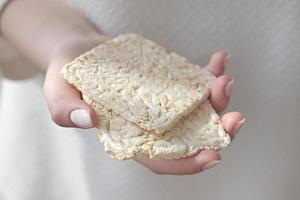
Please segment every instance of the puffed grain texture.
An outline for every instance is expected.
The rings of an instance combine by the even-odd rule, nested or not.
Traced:
[[[104,43],[82,55],[69,64],[65,65],[62,71],[66,79],[89,98],[95,100],[109,110],[113,110],[117,114],[121,116],[128,121],[134,123],[144,129],[158,133],[162,133],[172,128],[183,117],[187,115],[206,99],[208,94],[210,84],[215,77],[209,74],[198,66],[189,62],[183,57],[168,51],[159,45],[136,34],[124,34]]]
[[[202,104],[198,106],[187,116],[183,118],[172,128],[168,131],[159,135],[153,131],[148,131],[125,119],[111,110],[106,109],[103,105],[84,96],[84,100],[94,108],[98,117],[98,127],[100,131],[99,136],[100,140],[104,143],[105,151],[109,153],[112,158],[119,159],[121,160],[134,158],[140,155],[149,155],[150,158],[157,159],[176,159],[191,156],[204,149],[213,149],[217,150],[226,147],[230,142],[230,137],[224,130],[219,117],[211,106],[208,100],[205,100]]]

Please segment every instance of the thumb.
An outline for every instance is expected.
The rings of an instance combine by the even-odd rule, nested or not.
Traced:
[[[69,84],[67,82],[63,77],[61,70],[61,65],[53,65],[49,66],[44,84],[44,93],[52,119],[57,124],[64,127],[75,127],[87,129],[88,128],[92,128],[96,121],[96,114],[92,107],[85,103],[81,98],[81,94],[76,88]]]

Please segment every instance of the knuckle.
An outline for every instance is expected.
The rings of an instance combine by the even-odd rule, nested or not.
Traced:
[[[227,81],[233,80],[232,79],[232,77],[227,74],[224,74],[219,77],[220,81],[224,81],[222,80]]]

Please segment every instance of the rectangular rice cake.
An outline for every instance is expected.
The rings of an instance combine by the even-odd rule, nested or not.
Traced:
[[[183,57],[168,51],[159,45],[136,34],[124,34],[106,42],[80,56],[72,62],[64,66],[62,71],[67,81],[72,84],[89,98],[103,105],[106,109],[110,109],[127,120],[146,130],[158,133],[162,133],[172,128],[180,119],[188,114],[207,98],[210,84],[215,77],[196,65],[189,62]]]

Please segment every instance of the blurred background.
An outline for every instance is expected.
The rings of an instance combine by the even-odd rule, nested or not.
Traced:
[[[103,151],[103,147],[97,139],[96,130],[80,130],[59,128],[51,121],[45,102],[42,97],[42,76],[35,74],[31,79],[23,79],[31,76],[11,75],[6,69],[13,69],[12,65],[2,63],[4,77],[19,77],[24,80],[12,80],[2,77],[0,84],[0,189],[3,196],[20,197],[14,192],[19,190],[25,199],[63,199],[70,196],[74,199],[95,199],[102,197],[113,199],[220,199],[266,200],[298,199],[300,195],[300,135],[299,131],[300,113],[300,1],[296,0],[237,1],[233,0],[219,1],[214,0],[188,1],[142,1],[136,0],[124,1],[94,0],[84,1],[76,0],[71,3],[107,34],[114,35],[125,32],[134,32],[139,33],[186,57],[202,66],[206,65],[212,53],[218,50],[226,50],[232,55],[226,71],[234,77],[232,97],[227,111],[239,110],[245,114],[246,122],[238,135],[229,148],[222,150],[223,162],[218,166],[206,172],[191,176],[157,176],[131,160],[123,162],[111,160]],[[37,185],[33,192],[30,184]],[[9,51],[0,49],[2,55]]]

